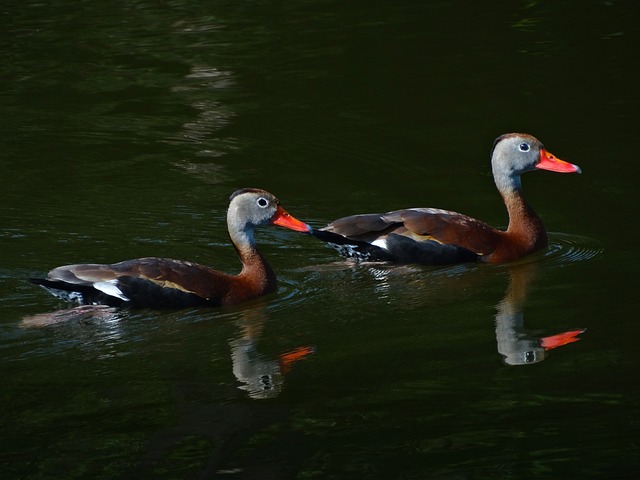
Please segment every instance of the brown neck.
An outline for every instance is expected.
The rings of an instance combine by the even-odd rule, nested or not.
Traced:
[[[277,281],[276,276],[271,267],[255,247],[247,245],[242,247],[235,247],[243,266],[242,271],[237,275],[237,279],[244,285],[244,288],[249,290],[256,295],[260,295],[275,291],[277,286]]]
[[[517,242],[522,248],[528,252],[535,251],[548,245],[547,233],[541,220],[524,198],[520,189],[516,189],[502,195],[509,215],[509,226],[505,233],[513,242]]]

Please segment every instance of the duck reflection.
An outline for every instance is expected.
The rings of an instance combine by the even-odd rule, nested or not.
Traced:
[[[88,323],[92,321],[114,322],[120,320],[122,316],[119,309],[103,305],[83,305],[56,311],[26,316],[21,320],[20,325],[23,328],[37,328],[50,326],[63,323],[69,324]]]
[[[266,317],[262,309],[255,310],[246,310],[238,321],[241,332],[240,337],[228,341],[231,349],[232,368],[233,374],[241,384],[240,389],[247,391],[250,397],[256,399],[272,398],[279,395],[283,387],[284,377],[291,369],[294,363],[314,352],[314,346],[302,346],[273,357],[260,354],[256,349],[256,345],[262,335]]]
[[[401,299],[402,308],[416,308],[432,302],[458,302],[462,296],[477,290],[478,284],[486,279],[486,267],[471,269],[464,265],[436,269],[425,272],[421,267],[413,265],[345,264],[356,276],[364,272],[375,282],[373,287],[378,299],[395,304]],[[509,275],[509,283],[503,299],[496,305],[495,330],[498,351],[506,365],[526,365],[544,361],[550,350],[581,340],[578,336],[586,330],[579,328],[548,336],[540,336],[540,332],[526,329],[524,325],[524,308],[530,287],[538,272],[540,265],[530,259],[523,262],[506,266]],[[420,295],[416,294],[419,289]]]
[[[585,329],[572,330],[549,336],[540,337],[524,328],[524,306],[530,286],[537,273],[538,267],[536,263],[527,263],[509,267],[510,280],[505,297],[496,305],[497,313],[495,318],[497,347],[498,351],[503,357],[504,363],[510,365],[523,365],[541,362],[545,359],[549,350],[580,340],[579,336]]]
[[[243,309],[237,322],[240,331],[239,335],[228,342],[231,350],[232,372],[240,384],[239,389],[247,392],[252,399],[274,398],[281,393],[284,383],[284,376],[291,371],[293,364],[314,352],[315,348],[311,346],[301,346],[274,356],[269,356],[259,353],[256,347],[262,336],[267,316],[264,306],[260,305]],[[128,310],[100,305],[84,305],[72,308],[34,315],[23,318],[20,325],[23,328],[38,328],[62,324],[89,324],[98,322],[102,325],[109,325],[109,335],[113,336],[112,330],[116,330],[119,336],[127,334],[119,332],[118,326]]]

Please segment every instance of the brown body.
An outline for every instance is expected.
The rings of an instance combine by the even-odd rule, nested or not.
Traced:
[[[520,181],[520,174],[536,169],[544,169],[561,172],[580,172],[578,167],[558,159],[544,149],[538,140],[528,134],[506,134],[496,140],[492,154],[492,164],[495,182],[507,209],[509,224],[505,231],[493,227],[481,221],[456,212],[431,208],[413,208],[393,211],[382,214],[366,214],[349,216],[334,221],[319,231],[314,232],[315,236],[330,243],[344,255],[365,260],[380,260],[437,264],[456,263],[474,260],[490,263],[503,263],[512,261],[547,246],[547,233],[541,220],[524,198]]]
[[[306,233],[311,228],[292,217],[280,207],[277,198],[267,192],[257,189],[243,189],[231,195],[227,219],[230,236],[242,265],[242,271],[236,275],[230,275],[205,266],[179,260],[152,257],[140,258],[112,264],[80,264],[58,267],[50,271],[46,279],[32,279],[32,282],[42,286],[58,297],[84,304],[128,305],[138,307],[218,306],[235,304],[275,291],[277,287],[276,276],[262,255],[258,252],[253,235],[253,227],[270,223]]]

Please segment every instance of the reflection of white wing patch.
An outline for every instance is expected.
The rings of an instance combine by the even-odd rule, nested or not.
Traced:
[[[40,285],[40,286],[54,296],[64,301],[75,303],[82,305],[84,301],[83,295],[79,292],[72,292],[64,290],[56,289],[52,287]]]
[[[94,288],[110,296],[118,298],[124,301],[129,301],[130,299],[126,297],[116,285],[117,280],[108,280],[110,281],[97,282],[93,284]]]
[[[361,251],[359,246],[344,244],[336,244],[329,242],[328,245],[337,250],[339,254],[348,258],[355,258],[356,260],[360,260],[367,261],[370,255]]]

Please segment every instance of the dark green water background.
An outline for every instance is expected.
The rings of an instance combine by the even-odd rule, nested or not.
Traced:
[[[639,334],[637,315],[638,275],[638,3],[627,1],[245,1],[3,1],[0,7],[0,219],[0,479],[494,479],[635,478],[640,467]],[[352,265],[312,238],[274,227],[261,230],[257,239],[280,279],[279,293],[237,308],[220,310],[64,312],[67,307],[25,281],[58,265],[81,262],[112,262],[140,256],[165,256],[205,263],[233,273],[239,267],[226,233],[225,210],[228,196],[239,187],[258,186],[277,194],[289,212],[317,227],[346,214],[425,206],[458,210],[504,227],[507,217],[490,175],[489,153],[494,137],[511,130],[533,133],[557,156],[582,167],[583,175],[529,174],[523,179],[526,195],[551,231],[551,248],[515,265],[442,267]],[[542,337],[584,328],[580,341],[545,351]],[[307,355],[287,365],[284,354],[297,351]]]

